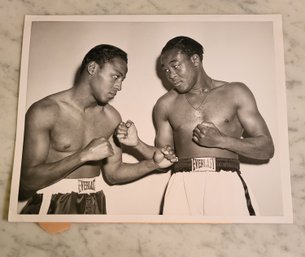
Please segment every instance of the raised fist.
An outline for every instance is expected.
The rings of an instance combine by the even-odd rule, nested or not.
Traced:
[[[135,146],[138,144],[139,140],[137,130],[133,122],[129,120],[125,122],[121,122],[116,129],[116,130],[115,134],[119,141],[121,143],[128,146]]]

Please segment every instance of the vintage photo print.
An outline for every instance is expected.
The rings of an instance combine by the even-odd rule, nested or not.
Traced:
[[[9,221],[40,222],[89,222],[184,223],[291,223],[293,219],[291,194],[282,23],[281,15],[127,15],[85,16],[25,16],[22,51],[16,140],[9,213]]]

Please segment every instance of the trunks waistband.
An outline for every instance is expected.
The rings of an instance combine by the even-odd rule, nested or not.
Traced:
[[[68,193],[75,192],[79,194],[87,194],[94,193],[98,191],[102,190],[102,179],[101,175],[91,178],[87,178],[67,179],[63,179],[54,184],[42,189],[36,192],[39,194],[45,194]]]
[[[228,158],[206,157],[197,157],[195,158],[179,159],[179,161],[174,164],[172,170],[172,172],[184,172],[182,171],[191,172],[218,172],[222,170],[227,171],[239,171],[240,167],[240,163],[239,160],[235,159]]]

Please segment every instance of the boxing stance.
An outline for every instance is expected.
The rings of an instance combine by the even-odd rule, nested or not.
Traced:
[[[240,169],[239,155],[254,159],[267,160],[273,157],[274,151],[274,145],[268,128],[263,118],[259,112],[253,95],[247,86],[239,82],[228,82],[216,80],[208,76],[202,65],[203,55],[203,46],[196,41],[187,37],[181,36],[169,40],[162,50],[160,59],[162,68],[168,81],[174,88],[159,98],[154,108],[154,118],[156,126],[156,147],[170,146],[174,149],[174,153],[170,153],[169,159],[174,158],[173,154],[178,157],[178,161],[171,167],[172,173],[165,194],[163,210],[163,214],[180,215],[254,215],[258,213],[258,206],[254,204],[254,198],[242,176]],[[134,147],[141,149],[146,145],[141,142]],[[145,156],[152,157],[152,151]]]
[[[106,200],[102,187],[102,172],[108,184],[117,184],[126,183],[142,177],[153,170],[171,165],[159,149],[152,148],[153,154],[149,160],[145,160],[138,163],[128,164],[122,162],[122,150],[120,144],[113,134],[121,120],[120,113],[108,103],[120,90],[127,73],[127,53],[114,46],[102,44],[91,49],[84,58],[81,65],[79,78],[75,85],[70,89],[48,96],[32,105],[27,112],[25,122],[25,131],[19,195],[20,201],[28,201],[21,213],[25,214],[106,214]]]

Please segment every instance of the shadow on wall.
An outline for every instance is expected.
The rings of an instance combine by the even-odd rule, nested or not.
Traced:
[[[169,91],[173,88],[168,81],[165,75],[165,74],[162,69],[160,58],[162,56],[159,56],[156,60],[156,66],[155,64],[156,73],[162,84],[164,88],[168,91]]]

